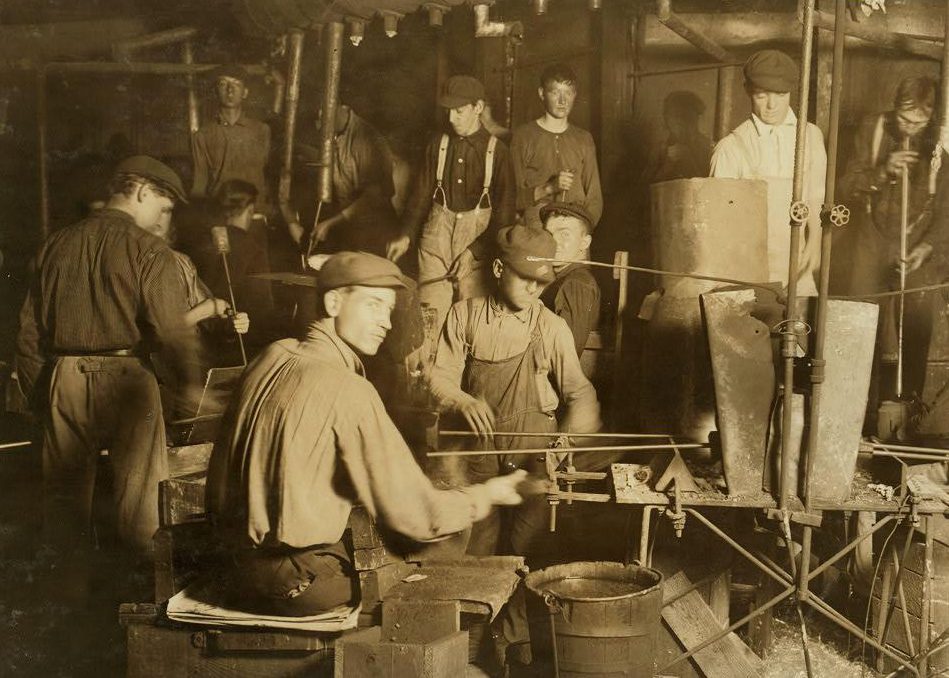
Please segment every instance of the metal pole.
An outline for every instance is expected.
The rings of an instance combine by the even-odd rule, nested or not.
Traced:
[[[782,512],[788,512],[789,494],[797,484],[792,472],[790,443],[792,436],[793,414],[794,366],[797,344],[794,329],[797,323],[797,285],[801,231],[807,220],[796,214],[790,221],[790,252],[787,294],[786,325],[782,337],[782,356],[784,363],[784,384],[781,453],[781,474],[779,507]],[[802,42],[801,73],[799,88],[800,97],[795,152],[792,205],[801,203],[803,194],[805,147],[807,132],[807,118],[809,99],[810,71],[814,26],[814,0],[805,0]]]
[[[810,485],[819,438],[822,392],[824,377],[827,310],[828,306],[833,233],[828,218],[835,204],[837,156],[838,152],[839,126],[843,79],[844,35],[843,27],[846,14],[846,0],[836,0],[835,11],[837,29],[834,34],[834,44],[829,118],[827,164],[824,205],[821,223],[821,252],[817,308],[815,322],[816,330],[813,354],[813,365],[808,437],[807,441],[804,486],[805,490],[805,508],[811,509],[811,489]],[[806,561],[801,568],[805,574],[809,566]]]
[[[558,439],[562,436],[571,437],[593,438],[638,439],[661,438],[666,439],[670,438],[670,434],[628,433],[582,433],[572,434],[568,432],[543,433],[538,432],[499,432],[495,435],[502,435],[506,437]],[[454,430],[439,431],[439,436],[448,437],[469,437],[478,438],[482,435],[474,431]]]
[[[648,451],[669,450],[708,449],[708,444],[675,444],[671,445],[626,445],[604,446],[593,446],[562,448],[563,452],[596,452],[619,451]],[[558,451],[558,448],[533,448],[531,449],[487,450],[439,451],[426,453],[426,457],[442,457],[494,455],[498,456],[539,454]],[[495,432],[495,436],[503,437],[505,433]]]
[[[730,62],[734,60],[729,52],[710,39],[693,29],[676,14],[672,11],[671,0],[657,0],[657,17],[660,22],[674,32],[709,56],[721,62]]]
[[[300,75],[304,35],[302,31],[294,30],[289,33],[288,73],[286,89],[285,124],[285,131],[281,173],[278,188],[278,203],[285,220],[289,223],[294,220],[290,203],[290,197],[293,157],[294,141],[299,93]]]
[[[933,592],[933,584],[932,580],[934,572],[933,566],[934,546],[934,520],[932,514],[925,517],[925,545],[922,590],[922,607],[920,617],[920,641],[919,645],[922,656],[919,662],[918,670],[921,676],[926,676],[928,671],[928,656],[927,651],[930,645],[930,623]]]
[[[237,313],[236,303],[228,263],[226,252],[222,252],[221,254],[231,306],[231,313]],[[247,358],[242,335],[238,331],[237,335],[243,366],[247,366]]]
[[[45,69],[41,68],[37,70],[36,79],[38,146],[40,217],[40,228],[41,236],[44,241],[49,236],[50,230],[49,198],[48,161],[48,143],[47,120],[48,116],[47,103],[47,81]]]
[[[335,132],[335,119],[339,101],[339,88],[344,31],[344,24],[340,22],[331,22],[324,27],[325,41],[325,74],[322,106],[321,153],[317,184],[319,201],[327,204],[333,200],[333,176]]]
[[[195,90],[194,74],[190,73],[186,75],[188,99],[188,114],[189,128],[192,134],[196,133],[200,126],[197,94]],[[193,65],[193,45],[191,40],[186,40],[182,46],[182,63],[189,65]]]
[[[907,270],[906,261],[908,245],[909,211],[909,203],[910,191],[908,167],[904,164],[901,173],[900,245],[899,276],[899,286],[900,294],[898,298],[897,353],[896,376],[896,399],[901,400],[903,393],[903,378],[904,362],[903,358],[904,346],[905,296]],[[901,150],[909,150],[909,137],[904,137]]]

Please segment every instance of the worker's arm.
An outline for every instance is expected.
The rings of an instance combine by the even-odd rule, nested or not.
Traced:
[[[723,178],[745,178],[744,168],[746,164],[735,140],[729,135],[720,140],[716,145],[711,156],[709,176]]]
[[[839,180],[838,191],[842,202],[864,200],[866,193],[879,188],[889,180],[886,170],[887,152],[880,152],[876,163],[872,162],[874,135],[880,116],[874,115],[866,118],[862,121],[855,134],[852,152],[847,162],[845,171]],[[885,140],[881,139],[881,151],[885,151],[884,146],[888,146]]]
[[[586,141],[584,142],[582,151],[583,157],[583,163],[581,179],[585,196],[585,207],[593,219],[594,226],[599,222],[603,209],[603,199],[595,145],[591,135],[587,134]]]
[[[411,194],[403,213],[401,235],[388,246],[387,256],[393,260],[398,260],[418,238],[419,231],[428,217],[432,207],[439,139],[438,137],[428,145]]]
[[[378,393],[366,381],[353,385],[354,393],[345,395],[345,399],[367,404],[359,408],[359,417],[342,418],[335,431],[340,457],[359,499],[366,507],[370,514],[392,529],[418,541],[430,540],[461,531],[488,514],[493,504],[514,504],[520,502],[514,489],[518,478],[502,483],[493,482],[450,490],[436,490],[416,462],[401,435],[386,413]]]
[[[193,179],[191,195],[198,197],[205,196],[207,189],[209,178],[209,167],[210,163],[204,134],[199,130],[192,135]]]
[[[552,339],[550,355],[552,377],[559,395],[566,407],[566,413],[560,424],[560,430],[573,433],[589,433],[598,431],[601,427],[600,408],[595,389],[582,371],[571,331],[564,320],[558,316],[547,314],[547,333]]]
[[[27,401],[32,401],[35,387],[46,361],[46,357],[42,349],[39,326],[40,302],[38,280],[38,274],[34,273],[32,283],[20,312],[15,361],[18,381],[22,394]]]
[[[554,302],[554,312],[559,316],[564,319],[571,331],[578,356],[582,354],[591,331],[595,329],[594,324],[598,316],[600,300],[600,291],[597,285],[573,279],[567,279],[557,292]]]
[[[465,302],[453,305],[449,312],[439,337],[435,360],[429,382],[431,393],[440,411],[453,411],[472,398],[461,389],[462,378],[468,356],[468,343],[465,335],[469,305]]]

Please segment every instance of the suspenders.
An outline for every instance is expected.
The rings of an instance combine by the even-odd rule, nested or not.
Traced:
[[[444,189],[443,183],[449,138],[448,134],[443,134],[440,140],[436,173],[436,185],[432,196],[433,200],[441,193],[443,205],[447,208],[447,196]],[[486,150],[483,189],[477,207],[481,208],[481,204],[487,197],[488,207],[491,207],[489,190],[493,176],[493,160],[497,142],[497,138],[492,135],[489,140]]]

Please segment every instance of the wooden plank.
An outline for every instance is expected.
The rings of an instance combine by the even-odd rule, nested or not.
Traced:
[[[390,564],[404,562],[404,560],[384,547],[378,547],[367,549],[355,549],[353,560],[354,568],[358,571],[375,570]]]
[[[385,542],[383,536],[376,523],[363,506],[353,506],[350,515],[348,525],[351,531],[353,544],[354,549],[371,549],[385,546]]]
[[[686,649],[697,646],[721,626],[712,610],[697,591],[693,590],[662,609],[662,618]],[[695,660],[707,678],[754,678],[763,674],[764,668],[760,659],[756,662],[750,660],[742,642],[735,633],[731,633],[720,640],[695,654]],[[691,587],[692,583],[684,573],[678,572],[664,581],[664,595],[669,596],[677,595]]]
[[[392,600],[382,604],[382,636],[387,642],[404,643],[429,643],[460,631],[460,601],[428,601]]]
[[[394,585],[398,583],[416,567],[412,564],[399,562],[383,566],[374,570],[363,571],[359,572],[362,605],[364,612],[374,612],[380,605],[387,591]]]
[[[159,482],[159,518],[161,528],[205,518],[205,486],[203,481],[179,479],[170,479]]]
[[[168,448],[169,475],[171,479],[192,475],[206,475],[210,457],[213,447],[213,442]]]

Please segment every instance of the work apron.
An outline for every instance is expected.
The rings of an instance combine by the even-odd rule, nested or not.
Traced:
[[[488,292],[487,261],[478,262],[462,256],[470,246],[487,228],[492,212],[489,192],[493,174],[493,162],[497,139],[492,136],[489,140],[485,156],[484,182],[476,208],[467,211],[455,212],[447,208],[447,197],[443,182],[449,139],[448,135],[442,135],[439,148],[436,175],[436,185],[432,197],[433,203],[419,241],[418,263],[419,267],[419,299],[422,304],[427,304],[436,310],[436,326],[441,328],[453,301],[484,295]],[[441,203],[436,199],[441,195]]]
[[[786,286],[788,281],[790,246],[790,216],[789,212],[793,199],[793,177],[774,176],[763,162],[764,152],[758,155],[757,164],[751,166],[751,172],[754,178],[765,180],[767,187],[768,213],[768,227],[767,250],[769,281],[779,281]],[[798,281],[797,295],[802,296],[817,296],[814,270],[801,271]],[[739,135],[735,134],[733,138],[737,139],[746,158],[755,158]],[[803,251],[805,233],[801,231],[801,247]],[[819,238],[819,231],[812,236]],[[805,152],[805,164],[809,153]]]
[[[533,329],[529,344],[523,353],[498,361],[489,361],[470,357],[463,378],[462,390],[476,398],[483,399],[495,412],[495,432],[557,432],[557,422],[554,414],[543,411],[540,393],[540,381],[548,378],[548,366],[538,322]],[[525,502],[502,516],[497,510],[473,526],[467,553],[479,555],[492,555],[499,552],[532,557],[541,546],[540,542],[547,529],[547,508],[545,496],[526,497]],[[489,455],[468,457],[467,478],[473,484],[525,467],[534,476],[543,477],[545,472],[545,455]],[[544,447],[548,441],[541,438],[504,436],[495,434],[492,445],[499,450],[512,450]],[[467,333],[469,341],[473,333],[471,326],[474,314],[469,307],[469,326]]]

